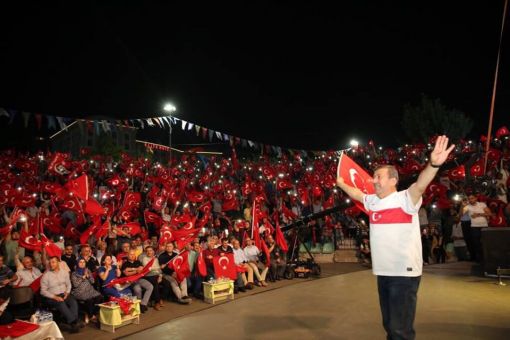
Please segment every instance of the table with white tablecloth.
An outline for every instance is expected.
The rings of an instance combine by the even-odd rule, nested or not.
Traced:
[[[13,338],[9,337],[5,339],[28,340],[36,340],[49,339],[54,340],[65,339],[61,332],[57,324],[53,321],[48,321],[50,322],[41,323],[37,329],[20,337]]]

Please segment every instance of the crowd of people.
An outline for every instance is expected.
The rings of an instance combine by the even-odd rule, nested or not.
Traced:
[[[40,296],[35,302],[58,312],[74,331],[78,331],[80,309],[86,322],[97,319],[97,303],[127,295],[136,296],[141,302],[141,311],[145,312],[150,306],[159,312],[168,300],[187,305],[194,299],[203,299],[202,283],[220,277],[214,259],[231,254],[236,264],[235,293],[242,292],[283,278],[296,231],[281,232],[280,227],[308,215],[337,206],[343,208],[319,219],[311,221],[303,237],[315,244],[356,236],[363,261],[370,261],[368,219],[335,187],[338,156],[334,151],[309,154],[298,152],[271,157],[267,155],[249,159],[238,159],[235,150],[228,156],[204,157],[188,153],[168,164],[162,164],[145,157],[134,158],[124,153],[118,161],[106,156],[91,156],[86,150],[75,160],[69,154],[55,153],[20,154],[10,149],[0,153],[0,230],[1,237],[0,278],[0,323],[9,322],[9,291],[17,287],[32,287]],[[478,149],[470,143],[460,144],[451,161],[465,159],[464,175],[455,174],[458,164],[443,171],[425,192],[420,218],[425,263],[445,261],[451,243],[459,260],[481,260],[480,231],[485,226],[505,226],[510,213],[507,197],[509,176],[507,143],[497,144],[497,162],[491,161],[484,177],[471,168],[478,164]],[[418,145],[382,150],[369,144],[366,148],[355,147],[348,154],[367,170],[386,163],[398,163],[403,183],[413,179],[426,161],[427,145]],[[476,192],[481,178],[488,180],[487,188],[494,186],[495,191]],[[175,260],[185,252],[186,271]],[[119,280],[130,276],[134,280]]]

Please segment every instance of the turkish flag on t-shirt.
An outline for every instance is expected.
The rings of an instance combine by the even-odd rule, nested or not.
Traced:
[[[349,157],[344,153],[340,156],[337,172],[337,176],[344,178],[345,183],[356,188],[357,188],[366,194],[374,194],[375,190],[373,184],[373,180],[371,176],[363,169],[358,165]],[[354,201],[355,205],[363,211],[367,213],[362,202]]]

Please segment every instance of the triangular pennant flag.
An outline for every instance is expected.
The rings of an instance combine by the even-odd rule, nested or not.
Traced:
[[[213,138],[214,132],[213,130],[209,130],[209,140],[211,143]]]
[[[28,122],[30,117],[30,113],[28,112],[23,111],[22,114],[23,119],[24,123],[24,127],[27,128],[28,126]]]
[[[229,136],[227,134],[223,134],[223,139],[224,141],[228,141],[229,140]]]
[[[15,110],[9,110],[10,119],[8,124],[11,125],[14,121],[16,114],[17,116],[17,111]]]
[[[98,135],[100,134],[99,125],[100,124],[96,121],[92,122],[94,123],[94,126],[95,134]]]
[[[146,121],[148,125],[148,126],[152,127],[156,125],[153,123],[151,118],[147,118]]]
[[[194,125],[193,123],[188,122],[188,131],[192,129]]]
[[[42,126],[42,115],[40,113],[36,113],[35,116],[36,125],[38,130],[40,130]]]
[[[233,146],[234,144],[234,137],[232,136],[229,137],[230,146]]]
[[[168,118],[169,117],[162,117],[161,119],[167,124],[170,129],[171,127],[171,123]]]
[[[56,118],[60,127],[61,131],[62,129],[66,129],[67,126],[66,125],[63,119],[63,117],[59,117],[57,116]]]
[[[0,117],[3,116],[9,117],[9,113],[3,108],[0,107]]]
[[[199,136],[200,128],[202,128],[198,125],[195,125],[196,136]]]
[[[222,140],[222,136],[221,132],[217,131],[216,132],[216,137],[220,140]]]
[[[183,131],[185,130],[186,126],[186,121],[182,120],[181,121],[181,127]]]
[[[105,133],[111,130],[110,129],[108,122],[104,120],[101,121],[103,130]]]
[[[246,148],[247,146],[247,140],[243,139],[241,139],[241,143],[242,147]]]
[[[162,128],[163,128],[162,122],[160,121],[158,117],[157,117],[155,118],[154,119],[154,120],[159,127]]]
[[[141,129],[144,129],[144,124],[142,119],[138,119],[136,120],[140,123]]]
[[[207,130],[209,129],[202,127],[202,138],[205,139],[207,138]]]
[[[254,142],[253,142],[250,140],[247,141],[250,147],[253,147],[254,146]]]
[[[48,123],[48,129],[56,129],[56,121],[54,117],[50,115],[46,116]]]

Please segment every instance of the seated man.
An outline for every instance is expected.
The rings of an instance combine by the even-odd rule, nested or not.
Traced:
[[[74,251],[73,246],[72,244],[69,244],[65,246],[64,251],[61,257],[61,260],[67,264],[67,265],[70,269],[74,269],[76,265],[76,257],[73,252]]]
[[[33,266],[33,261],[31,256],[25,256],[22,261],[22,268],[18,268],[16,275],[19,278],[12,284],[16,287],[27,287],[31,285],[34,281],[42,275],[41,271],[37,268]]]
[[[60,261],[58,257],[54,256],[49,258],[49,269],[43,275],[41,281],[41,294],[43,298],[43,302],[50,307],[54,307],[63,315],[67,322],[72,327],[71,332],[76,333],[79,331],[78,324],[78,305],[74,297],[70,294],[72,286],[70,280],[69,273],[61,269],[59,263]]]
[[[197,240],[191,244],[190,255],[189,254],[190,263],[190,268],[191,274],[188,280],[188,287],[191,291],[194,297],[198,298],[203,299],[203,287],[202,289],[203,278],[198,267],[198,258],[200,255],[201,249],[200,244]]]
[[[227,238],[222,238],[220,247],[216,248],[218,253],[218,256],[225,256],[225,254],[229,253],[233,253],[233,249],[232,248],[229,244],[229,242]]]
[[[245,272],[239,274],[241,274],[245,289],[253,289],[254,285],[253,276],[253,268],[248,265],[248,260],[246,257],[242,248],[240,248],[240,244],[239,240],[235,239],[232,241],[233,247],[234,258],[236,266],[244,268]]]
[[[284,277],[284,273],[286,268],[286,257],[284,252],[282,252],[280,247],[276,243],[271,235],[267,235],[267,241],[269,249],[270,257],[270,262],[271,274],[274,280],[279,280]]]
[[[214,256],[219,256],[219,254],[218,249],[214,246],[216,245],[216,241],[214,237],[209,237],[207,240],[207,248],[203,252],[204,261],[206,265],[207,273],[207,277],[206,275],[205,281],[208,281],[215,278],[214,265],[213,260]]]
[[[258,257],[260,253],[258,247],[253,244],[253,241],[250,237],[245,239],[247,245],[244,249],[245,256],[248,261],[248,265],[253,269],[253,272],[258,281],[258,286],[268,286],[265,280],[269,268],[264,264],[260,262]],[[261,271],[259,273],[259,266]]]
[[[187,281],[185,278],[180,284],[177,280],[177,276],[173,269],[168,267],[169,262],[176,256],[178,255],[174,250],[174,245],[172,242],[168,242],[165,246],[165,252],[161,254],[158,258],[161,268],[163,275],[163,279],[170,283],[171,288],[175,295],[179,304],[189,304],[192,300],[188,297],[187,290]]]
[[[85,260],[86,264],[86,268],[92,273],[96,271],[99,266],[99,264],[97,260],[93,255],[92,257],[92,251],[90,246],[88,245],[83,245],[80,250],[80,256]],[[70,271],[74,271],[76,267],[72,267]]]
[[[117,261],[125,261],[127,258],[129,254],[130,248],[131,250],[130,243],[126,242],[121,245],[121,251],[117,253],[116,257]]]
[[[4,257],[0,255],[0,293],[8,291],[11,283],[16,281],[18,279],[16,274],[7,266],[4,263]]]
[[[154,288],[152,284],[148,281],[142,278],[132,283],[131,287],[134,293],[141,302],[140,307],[143,314],[148,310],[147,306],[151,296]],[[143,271],[143,267],[141,262],[137,260],[136,251],[134,250],[130,250],[127,260],[123,262],[121,269],[123,276],[129,276],[137,274]],[[142,298],[142,287],[145,291]]]

